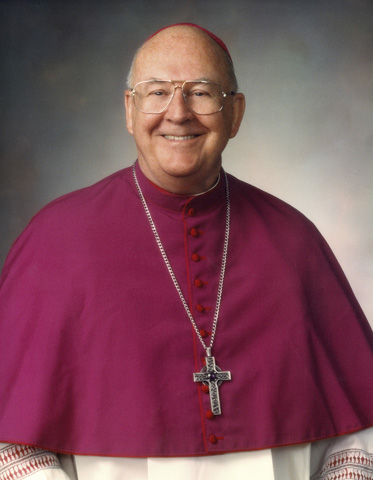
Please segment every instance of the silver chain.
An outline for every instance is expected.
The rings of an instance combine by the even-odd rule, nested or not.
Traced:
[[[201,335],[182,292],[164,248],[159,236],[144,196],[138,181],[134,164],[132,169],[134,181],[153,233],[160,251],[169,273],[187,314],[201,343],[209,356],[211,355],[211,351],[215,336],[220,309],[227,257],[228,246],[230,225],[230,205],[228,179],[225,170],[224,172],[226,188],[226,222],[222,261],[219,282],[215,310],[209,348],[205,343]]]

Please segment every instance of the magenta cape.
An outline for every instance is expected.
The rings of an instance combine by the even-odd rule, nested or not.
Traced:
[[[219,367],[232,372],[232,380],[220,386],[222,414],[210,420],[205,416],[210,407],[209,398],[193,380],[193,372],[201,370],[204,351],[191,326],[160,255],[133,182],[130,168],[116,173],[93,186],[59,198],[40,211],[14,245],[6,263],[1,283],[0,441],[35,445],[52,450],[81,454],[123,456],[186,456],[250,450],[306,442],[361,429],[373,423],[371,331],[334,256],[313,225],[294,209],[270,195],[229,176],[232,215],[227,267],[219,322],[213,352]],[[200,328],[210,332],[221,259],[225,219],[224,179],[208,194],[191,198],[166,194],[150,184],[138,171],[139,179],[174,269]]]

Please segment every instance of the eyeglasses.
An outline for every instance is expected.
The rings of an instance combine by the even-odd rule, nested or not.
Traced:
[[[199,115],[207,115],[217,113],[223,109],[225,98],[229,95],[235,95],[236,92],[225,93],[218,84],[208,81],[203,80],[199,81],[190,81],[148,80],[137,83],[131,91],[136,109],[144,113],[151,114],[159,114],[166,110],[174,96],[176,88],[181,88],[184,101],[192,112]]]

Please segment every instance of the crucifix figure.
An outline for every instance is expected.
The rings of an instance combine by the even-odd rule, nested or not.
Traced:
[[[206,365],[202,368],[201,372],[193,374],[194,382],[203,382],[204,385],[208,385],[209,389],[210,400],[211,406],[211,410],[214,415],[221,415],[221,410],[219,394],[219,387],[223,381],[227,380],[231,380],[231,375],[230,371],[222,371],[215,363],[215,358],[211,356],[211,350],[209,347],[207,350]]]

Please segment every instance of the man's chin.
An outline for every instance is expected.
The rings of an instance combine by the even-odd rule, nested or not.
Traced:
[[[177,179],[189,179],[192,177],[203,177],[203,174],[201,170],[201,164],[188,161],[174,161],[173,161],[166,165],[163,170],[166,174]]]
[[[220,166],[217,170],[216,174],[211,171],[208,174],[200,168],[186,168],[177,167],[174,168],[170,168],[164,171],[167,178],[168,188],[165,189],[174,193],[187,194],[197,194],[208,190],[215,183],[219,174]]]

